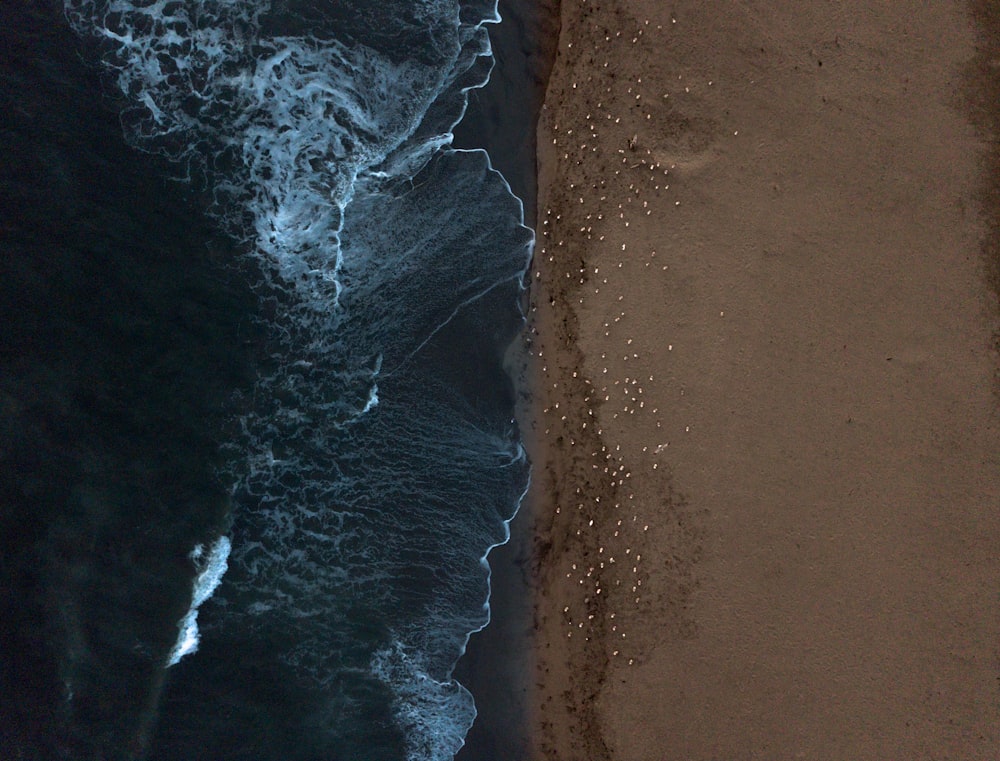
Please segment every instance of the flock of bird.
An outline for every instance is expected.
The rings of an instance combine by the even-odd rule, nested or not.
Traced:
[[[565,559],[565,577],[580,588],[578,597],[562,607],[566,638],[603,636],[612,658],[623,654],[625,608],[637,609],[643,602],[644,558],[655,553],[647,535],[656,506],[643,504],[650,490],[635,486],[643,478],[628,465],[619,443],[609,449],[603,425],[630,426],[623,418],[658,413],[658,408],[645,400],[656,378],[640,369],[644,364],[639,342],[630,332],[631,316],[621,287],[624,277],[634,277],[636,261],[646,270],[668,272],[669,265],[657,258],[656,248],[638,243],[651,237],[644,217],[655,223],[682,201],[670,194],[672,165],[657,156],[657,123],[666,111],[671,94],[655,89],[650,73],[625,76],[623,69],[635,69],[640,56],[671,28],[646,20],[630,32],[606,32],[594,22],[562,51],[570,77],[561,93],[550,87],[548,100],[560,103],[555,109],[545,105],[542,119],[551,132],[552,183],[540,224],[534,275],[548,302],[548,320],[534,321],[527,339],[545,384],[542,424],[546,440],[556,439],[576,465],[563,469],[572,480],[572,502],[554,505],[555,523],[580,539]],[[540,335],[570,314],[579,316],[587,308],[603,313],[601,365],[593,379],[585,377],[581,352],[574,360],[552,335]],[[669,444],[643,446],[643,462],[656,471],[655,459]],[[591,37],[594,47],[582,53],[579,38]],[[557,109],[561,123],[552,119]]]

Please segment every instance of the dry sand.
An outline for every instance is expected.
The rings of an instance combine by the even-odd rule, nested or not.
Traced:
[[[535,757],[568,761],[736,761],[744,759],[988,759],[1000,757],[1000,551],[1000,436],[994,339],[998,318],[990,259],[996,240],[995,156],[989,153],[1000,58],[986,3],[787,0],[564,0],[559,50],[539,128],[539,241],[533,279],[529,369],[537,393],[524,425],[536,469],[530,503],[537,537]]]

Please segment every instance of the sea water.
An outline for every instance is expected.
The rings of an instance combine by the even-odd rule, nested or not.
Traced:
[[[469,637],[489,619],[489,549],[507,539],[507,527],[527,487],[528,469],[512,416],[512,399],[501,357],[519,325],[518,299],[533,240],[518,201],[482,151],[453,151],[450,132],[465,110],[469,90],[484,85],[493,64],[485,25],[499,21],[495,0],[65,0],[64,12],[86,60],[100,67],[133,155],[205,195],[206,219],[233,242],[235,272],[252,273],[259,352],[252,382],[219,444],[218,478],[228,491],[224,518],[176,557],[189,593],[162,644],[147,654],[156,688],[132,749],[104,747],[102,757],[164,759],[446,759],[454,756],[475,716],[472,697],[451,675]],[[73,709],[75,672],[67,668],[64,700]]]

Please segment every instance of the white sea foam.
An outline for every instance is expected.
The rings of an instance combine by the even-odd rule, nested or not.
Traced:
[[[389,647],[375,653],[371,662],[372,673],[381,681],[391,687],[396,695],[394,708],[397,722],[405,730],[407,761],[443,761],[453,758],[464,744],[464,739],[477,714],[472,695],[454,679],[439,681],[430,676],[419,655],[410,652],[398,640]]]
[[[196,545],[189,556],[194,563],[198,573],[193,583],[192,600],[189,610],[178,625],[180,631],[178,639],[168,657],[167,667],[172,666],[179,662],[181,658],[196,651],[199,643],[199,633],[197,624],[198,610],[203,603],[210,598],[220,583],[228,567],[228,559],[231,549],[230,540],[225,536],[220,536],[206,554],[203,544]]]
[[[431,104],[447,84],[450,68],[407,59],[393,61],[364,45],[314,37],[266,36],[261,31],[261,18],[271,4],[260,0],[156,0],[150,3],[139,0],[66,0],[67,17],[80,33],[102,37],[110,48],[104,62],[115,71],[119,87],[138,107],[126,122],[131,140],[139,147],[207,165],[222,217],[229,219],[231,232],[241,235],[249,216],[258,249],[267,258],[285,288],[295,288],[299,304],[327,313],[336,300],[339,253],[337,242],[344,207],[349,202],[358,173],[382,162],[414,132]],[[461,48],[456,16],[449,40],[439,37],[438,43],[456,59]],[[227,170],[218,176],[213,168],[222,156]]]

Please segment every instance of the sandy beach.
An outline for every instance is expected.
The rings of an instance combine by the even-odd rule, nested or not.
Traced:
[[[568,761],[692,761],[760,759],[987,759],[999,753],[1000,423],[998,419],[996,170],[997,12],[984,3],[859,3],[564,0],[558,51],[538,129],[538,243],[532,277],[528,376],[534,396],[521,417],[535,469],[527,518],[536,541],[530,569],[536,588],[532,757]]]

